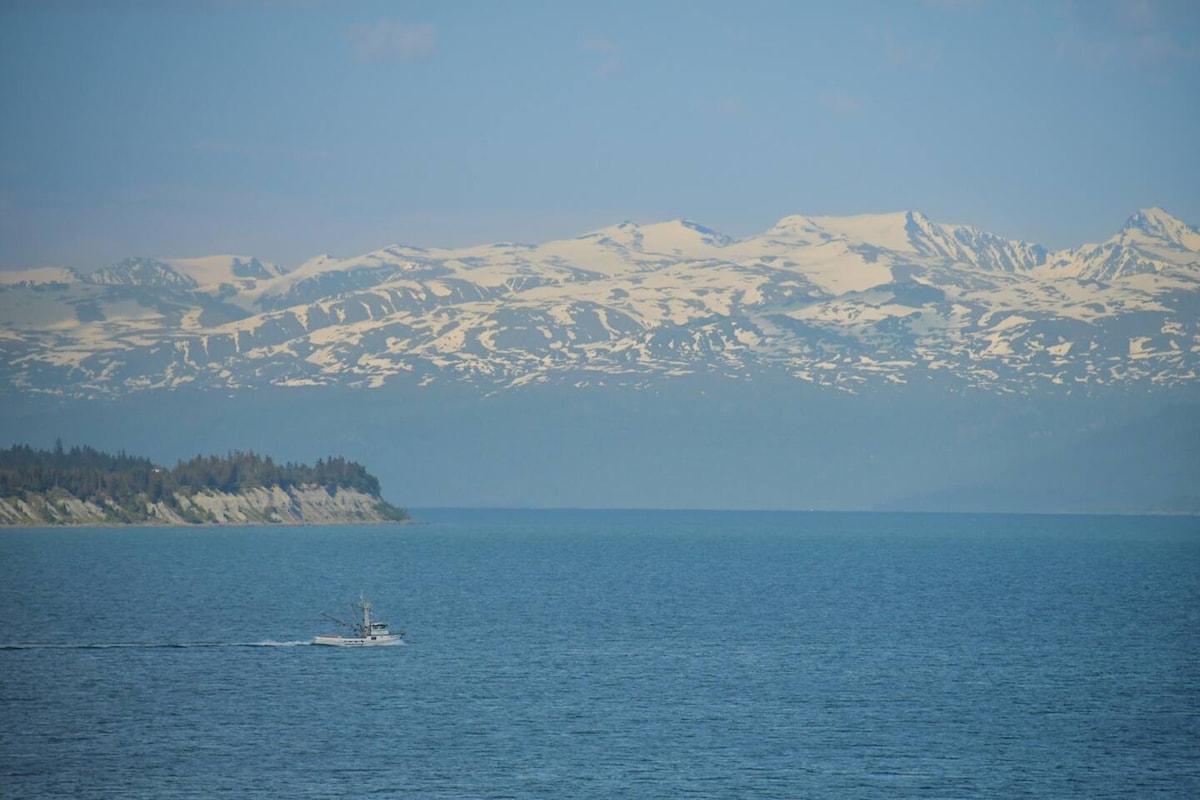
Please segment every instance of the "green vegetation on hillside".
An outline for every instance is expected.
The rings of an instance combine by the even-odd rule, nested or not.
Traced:
[[[225,456],[197,456],[170,469],[154,465],[149,459],[120,453],[113,455],[87,446],[65,449],[60,440],[51,452],[22,445],[0,450],[0,497],[16,497],[30,493],[52,498],[67,495],[113,509],[119,518],[121,508],[136,514],[149,503],[161,503],[178,510],[178,495],[189,497],[203,491],[235,494],[253,488],[319,486],[328,490],[349,489],[380,498],[379,480],[360,465],[339,456],[316,461],[315,466],[291,463],[277,464],[269,457],[250,452],[232,452]],[[385,520],[407,520],[407,512],[380,500],[376,509]]]

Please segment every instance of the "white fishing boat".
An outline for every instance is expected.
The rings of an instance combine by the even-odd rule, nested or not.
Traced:
[[[375,621],[371,618],[372,604],[361,596],[359,602],[351,605],[354,622],[348,622],[324,613],[326,618],[335,622],[350,630],[352,635],[338,634],[319,635],[314,638],[312,644],[317,645],[358,647],[363,646],[372,646],[393,645],[402,643],[403,632],[391,633],[387,623]]]

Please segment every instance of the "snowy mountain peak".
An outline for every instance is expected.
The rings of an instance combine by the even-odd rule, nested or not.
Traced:
[[[896,212],[837,217],[793,215],[782,218],[767,232],[766,236],[791,242],[816,244],[838,240],[853,244],[902,252],[915,252],[909,233],[909,225],[914,223],[913,212]],[[922,215],[917,214],[915,219],[931,225]]]
[[[1152,206],[1140,209],[1130,216],[1125,223],[1122,229],[1127,230],[1133,228],[1139,228],[1145,230],[1167,226],[1177,226],[1185,224],[1160,207]]]
[[[902,211],[896,212],[860,215],[843,217],[815,217],[810,220],[823,230],[834,234],[838,237],[859,244],[900,252],[911,253],[916,251],[911,234],[910,226],[915,225],[919,228],[920,223],[930,224],[928,220],[915,212]]]
[[[163,261],[175,272],[196,282],[198,286],[215,286],[253,281],[270,280],[285,274],[284,270],[275,264],[260,261],[257,257],[238,255],[219,255],[199,258],[167,259]]]
[[[1018,272],[1034,268],[1046,262],[1047,252],[1040,246],[1005,239],[969,226],[938,223],[920,211],[904,211],[843,217],[818,217],[790,216],[782,219],[765,235],[771,239],[788,245],[807,244],[814,245],[837,242],[868,259],[874,259],[881,251],[930,258],[943,263],[961,264],[989,271]]]
[[[764,235],[769,238],[790,241],[816,243],[833,238],[832,234],[825,231],[814,218],[802,215],[789,215],[778,220]]]
[[[632,241],[640,235],[640,226],[632,221],[626,220],[616,224],[587,233],[575,238],[582,240],[610,241],[624,243]]]
[[[290,275],[294,276],[314,273],[336,268],[341,262],[329,254],[321,254],[308,260],[292,271]]]
[[[100,285],[149,286],[188,289],[196,288],[199,284],[196,280],[177,271],[168,263],[150,258],[134,257],[96,271],[86,276],[89,282]]]
[[[1142,234],[1151,238],[1163,240],[1173,245],[1190,250],[1200,250],[1200,230],[1181,221],[1157,206],[1139,210],[1127,220],[1121,231],[1122,236]]]
[[[140,257],[130,258],[84,276],[84,280],[94,284],[148,287],[168,287],[187,290],[205,287],[217,287],[224,284],[252,284],[258,281],[269,281],[286,273],[275,264],[261,261],[256,257],[233,255],[219,255],[195,258],[161,259]]]
[[[639,231],[641,249],[648,253],[700,258],[707,258],[713,255],[712,250],[725,247],[733,241],[730,237],[688,220],[677,219],[669,221],[640,226]]]

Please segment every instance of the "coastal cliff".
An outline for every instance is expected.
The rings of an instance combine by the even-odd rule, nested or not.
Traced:
[[[121,524],[173,525],[332,524],[394,522],[406,519],[377,497],[355,490],[308,485],[286,488],[276,486],[247,489],[237,493],[202,491],[190,496],[176,494],[173,501],[145,502],[141,507],[118,504],[109,500],[82,500],[66,492],[43,494],[26,493],[23,497],[0,498],[0,525],[19,526],[100,525]]]
[[[197,457],[172,469],[159,468],[147,460],[122,454],[113,456],[88,448],[74,448],[68,452],[59,445],[54,451],[38,451],[24,445],[0,451],[0,526],[135,525],[188,525],[333,524],[400,522],[408,520],[407,513],[382,499],[377,479],[359,465],[338,457],[318,461],[315,467],[294,464],[276,465],[270,458],[241,452],[222,457]]]

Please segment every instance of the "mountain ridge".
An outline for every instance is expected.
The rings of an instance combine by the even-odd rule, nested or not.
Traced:
[[[1159,208],[1136,211],[1117,234],[1098,244],[1054,251],[965,226],[939,223],[916,211],[837,217],[786,216],[761,234],[734,239],[690,220],[620,224],[539,245],[500,243],[451,250],[394,245],[351,258],[317,257],[290,271],[246,255],[182,259],[130,259],[88,274],[54,268],[7,275],[0,287],[0,367],[10,391],[105,397],[189,385],[229,390],[264,385],[382,386],[390,382],[466,381],[492,392],[532,382],[621,382],[633,385],[683,374],[722,372],[744,379],[765,370],[846,392],[879,382],[896,385],[932,381],[999,392],[1194,385],[1200,370],[1200,325],[1194,312],[1200,292],[1200,233]]]
[[[902,220],[905,228],[927,230],[934,227],[978,234],[1003,242],[1037,248],[1049,253],[1065,253],[1095,246],[1100,243],[1086,243],[1073,247],[1050,250],[1035,242],[1007,239],[969,224],[936,222],[918,209],[869,213],[840,216],[792,214],[784,216],[764,232],[737,239],[694,220],[681,218],[645,223],[629,220],[581,234],[571,239],[561,239],[540,243],[502,241],[455,248],[425,247],[396,242],[361,255],[339,258],[327,253],[317,255],[290,269],[271,262],[262,262],[256,256],[231,254],[190,257],[131,256],[122,261],[88,270],[66,265],[49,265],[17,270],[0,270],[0,276],[6,283],[17,282],[16,276],[30,275],[40,282],[55,282],[54,272],[67,273],[84,282],[90,276],[133,262],[156,262],[186,274],[179,266],[227,261],[236,267],[239,262],[252,263],[267,273],[259,277],[281,276],[295,273],[314,263],[344,263],[386,252],[420,254],[443,252],[466,252],[491,248],[535,249],[550,244],[605,236],[616,230],[673,227],[683,228],[713,239],[713,247],[724,247],[778,232],[792,230],[801,222],[811,229],[832,222],[864,221],[868,222]],[[1191,249],[1200,249],[1200,227],[1190,225],[1158,206],[1147,206],[1134,211],[1122,225],[1117,234],[1104,241],[1112,241],[1133,230],[1155,235]]]

